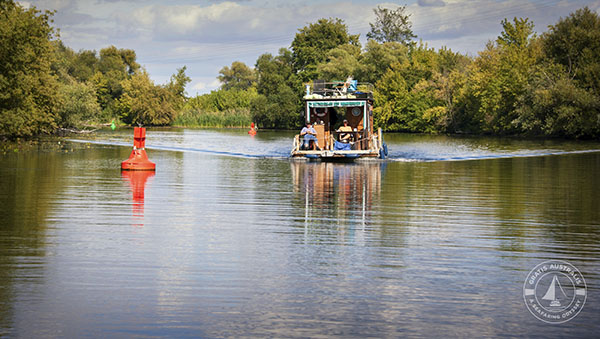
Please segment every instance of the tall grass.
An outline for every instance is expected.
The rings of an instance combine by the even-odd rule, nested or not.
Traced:
[[[222,111],[204,111],[196,109],[185,109],[178,115],[173,124],[173,125],[183,127],[223,128],[238,128],[249,127],[252,121],[252,116],[249,108],[239,108],[235,109],[230,109]]]
[[[184,127],[207,127],[222,128],[249,127],[252,121],[252,115],[250,111],[251,104],[258,96],[256,89],[252,87],[245,90],[218,90],[191,98],[186,104],[175,120],[173,125]]]

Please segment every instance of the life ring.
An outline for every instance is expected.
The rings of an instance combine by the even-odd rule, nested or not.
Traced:
[[[327,116],[328,110],[328,108],[326,107],[324,107],[322,112],[320,114],[318,108],[315,108],[315,113],[318,117],[323,118],[326,114]]]

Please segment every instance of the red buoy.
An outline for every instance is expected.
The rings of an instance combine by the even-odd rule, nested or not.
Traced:
[[[248,130],[248,134],[252,135],[253,136],[257,134],[257,133],[254,122],[252,122],[251,125],[251,127],[249,131]]]
[[[132,152],[127,160],[123,161],[121,165],[122,170],[147,171],[155,171],[156,166],[153,162],[149,161],[148,157],[145,150],[145,139],[146,129],[142,127],[134,127],[134,144]]]

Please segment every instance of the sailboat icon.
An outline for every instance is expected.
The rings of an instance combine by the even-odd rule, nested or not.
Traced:
[[[546,293],[545,294],[542,298],[543,300],[547,300],[551,301],[550,304],[551,307],[560,307],[562,306],[560,301],[557,297],[557,286],[564,298],[566,298],[566,294],[563,289],[558,279],[557,275],[554,275],[551,283]]]

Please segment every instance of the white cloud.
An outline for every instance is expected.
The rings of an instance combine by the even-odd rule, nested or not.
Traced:
[[[203,92],[207,90],[214,89],[220,86],[220,81],[216,79],[205,78],[203,81],[199,81],[194,83],[191,88],[194,90],[199,92]]]
[[[417,2],[420,6],[427,7],[438,7],[445,6],[445,2],[442,0],[418,0]]]
[[[99,50],[107,45],[135,49],[140,63],[146,66],[153,79],[164,80],[174,73],[176,68],[187,65],[194,90],[206,92],[219,86],[216,78],[219,69],[237,60],[252,66],[260,54],[267,52],[275,54],[280,47],[288,47],[299,29],[321,18],[342,18],[352,34],[360,34],[363,42],[374,18],[372,9],[379,5],[386,8],[397,8],[401,3],[391,1],[378,3],[371,0],[344,1],[340,0],[312,0],[291,2],[282,0],[212,1],[175,0],[168,2],[157,0],[28,0],[20,3],[29,3],[41,9],[56,9],[55,24],[61,31],[61,38],[76,51],[82,48]],[[496,38],[501,30],[500,21],[505,18],[528,17],[533,21],[538,32],[546,31],[548,25],[586,5],[595,11],[600,11],[600,0],[408,0],[407,10],[410,14],[414,33],[434,47],[446,46],[454,50],[475,55],[488,41]]]

